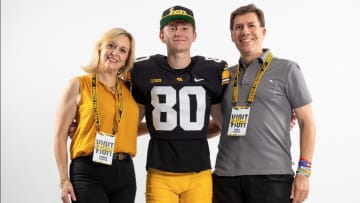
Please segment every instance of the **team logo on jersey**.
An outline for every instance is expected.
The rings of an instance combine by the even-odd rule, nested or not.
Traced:
[[[162,79],[160,78],[154,78],[150,79],[150,82],[153,83],[161,83],[162,81]]]
[[[178,77],[175,79],[179,82],[183,82],[184,81],[182,77]]]

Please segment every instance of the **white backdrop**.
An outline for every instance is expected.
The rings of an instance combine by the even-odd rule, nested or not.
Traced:
[[[264,10],[266,18],[267,35],[264,42],[264,47],[270,48],[275,56],[292,59],[300,64],[313,97],[313,103],[317,126],[317,142],[313,165],[313,173],[311,180],[309,203],[332,202],[360,202],[358,193],[360,177],[358,137],[359,96],[359,81],[356,73],[360,31],[358,27],[360,18],[359,9],[358,0],[327,1],[313,1],[309,0],[295,1],[284,0],[272,1],[261,0],[251,1],[230,0],[226,1],[209,0],[205,1],[139,0],[126,1],[106,0],[101,1],[87,0],[2,0],[1,4],[1,202],[8,203],[31,202],[60,202],[59,180],[53,153],[54,121],[57,104],[66,82],[71,78],[84,73],[79,67],[88,63],[95,42],[107,30],[114,27],[122,27],[133,33],[136,39],[136,57],[158,53],[165,54],[165,46],[158,40],[159,22],[162,11],[170,6],[179,4],[191,8],[194,12],[197,24],[198,40],[193,44],[192,54],[224,59],[231,65],[237,63],[239,55],[230,38],[229,25],[229,14],[237,7],[252,2]],[[138,154],[134,160],[138,186],[136,203],[145,203],[145,160],[147,148],[148,136],[138,138]],[[298,127],[292,131],[294,156],[298,157]],[[212,165],[214,163],[217,150],[218,137],[210,140]]]

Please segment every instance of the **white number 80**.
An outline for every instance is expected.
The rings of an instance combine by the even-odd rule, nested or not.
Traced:
[[[178,113],[179,115],[179,124],[182,129],[187,131],[194,130],[200,130],[204,127],[204,123],[206,107],[206,92],[204,88],[200,86],[187,86],[180,88],[178,94],[178,98],[176,89],[170,86],[155,86],[151,91],[151,103],[154,108],[152,112],[153,122],[154,128],[157,130],[172,131],[178,124]],[[179,100],[179,113],[173,108],[176,103],[177,97]],[[160,103],[159,96],[161,95],[165,96],[165,102]],[[161,121],[161,114],[166,113],[166,121]],[[191,121],[190,116],[195,112],[195,121]],[[192,101],[195,101],[196,107],[191,108]]]

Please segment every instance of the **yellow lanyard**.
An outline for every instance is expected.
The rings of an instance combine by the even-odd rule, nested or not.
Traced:
[[[114,136],[117,132],[118,130],[118,124],[121,118],[121,117],[123,110],[123,99],[121,87],[121,83],[119,80],[117,83],[117,94],[116,101],[119,105],[118,104],[118,113],[115,113],[114,119],[113,126],[113,134]],[[94,73],[92,76],[92,97],[93,109],[95,116],[95,122],[97,131],[99,131],[100,125],[100,121],[99,114],[97,110],[97,105],[96,86],[96,76]],[[117,108],[116,110],[115,112],[117,111]]]
[[[256,92],[261,79],[268,68],[270,63],[271,63],[273,56],[271,52],[270,51],[265,60],[257,74],[250,89],[247,101],[248,105],[250,106],[253,101],[254,101]],[[240,74],[240,65],[238,65],[237,70],[235,76],[233,87],[233,92],[232,99],[233,105],[237,105],[236,104],[238,100],[238,81]]]

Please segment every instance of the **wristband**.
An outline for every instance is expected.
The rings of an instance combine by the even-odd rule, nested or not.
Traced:
[[[304,175],[308,177],[311,175],[311,162],[303,158],[300,158],[299,162],[298,163],[298,167],[296,171],[296,174],[300,174]]]

